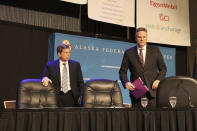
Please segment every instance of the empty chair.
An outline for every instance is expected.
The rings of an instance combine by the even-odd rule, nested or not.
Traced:
[[[17,108],[21,109],[28,108],[36,108],[53,107],[57,107],[56,93],[54,89],[50,83],[47,87],[46,87],[42,85],[42,83],[40,79],[26,79],[22,81],[21,81],[19,89],[18,87],[17,104]]]
[[[177,99],[176,107],[184,107],[193,106],[197,106],[197,94],[196,96],[197,90],[197,81],[194,79],[189,77],[179,76],[171,76],[173,77],[168,77],[160,81],[157,91],[157,107],[170,107],[169,101],[169,97],[171,96],[175,96]]]
[[[117,81],[108,80],[104,79],[94,79],[87,81],[85,84],[84,92],[83,97],[83,102],[82,102],[84,107],[92,108],[97,107],[123,107],[123,103],[121,91],[119,86],[117,82]]]

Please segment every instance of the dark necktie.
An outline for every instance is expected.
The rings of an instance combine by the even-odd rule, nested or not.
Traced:
[[[66,63],[63,63],[63,67],[62,78],[62,90],[65,94],[68,90],[68,79],[67,72]]]
[[[143,68],[144,66],[143,53],[142,50],[144,49],[139,49],[140,53],[139,54],[140,61],[142,65]]]

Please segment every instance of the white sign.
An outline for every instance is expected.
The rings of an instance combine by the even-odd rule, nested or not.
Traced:
[[[189,1],[187,0],[137,0],[137,27],[143,27],[147,28],[148,32],[148,40],[149,42],[165,44],[172,45],[186,46],[190,46],[190,40],[189,19]]]
[[[104,22],[111,23],[124,26],[133,27],[135,26],[134,18],[135,10],[135,1],[133,0],[88,0],[88,17],[95,20]]]
[[[60,0],[63,1],[72,3],[81,4],[87,4],[87,0]]]

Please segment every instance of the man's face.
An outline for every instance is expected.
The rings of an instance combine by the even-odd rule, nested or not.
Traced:
[[[70,49],[68,48],[64,49],[63,49],[61,53],[58,53],[58,57],[63,61],[68,61],[70,58]]]
[[[136,33],[136,42],[137,42],[139,47],[141,48],[147,44],[147,33],[144,31],[140,31]]]

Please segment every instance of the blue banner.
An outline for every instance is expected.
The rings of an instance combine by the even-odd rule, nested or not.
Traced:
[[[130,103],[129,93],[127,89],[124,89],[119,79],[119,68],[120,68],[123,56],[125,50],[132,47],[136,45],[136,43],[132,43],[112,40],[108,40],[81,36],[64,34],[58,33],[53,33],[49,38],[49,61],[53,60],[58,59],[57,52],[56,54],[56,49],[58,45],[64,43],[65,41],[71,44],[72,48],[71,59],[75,60],[80,62],[82,69],[83,76],[85,81],[92,79],[103,79],[118,80],[122,93],[123,97],[123,102],[126,103]],[[175,48],[163,47],[159,47],[164,59],[167,66],[167,76],[175,76]],[[129,72],[128,75],[129,77]]]

